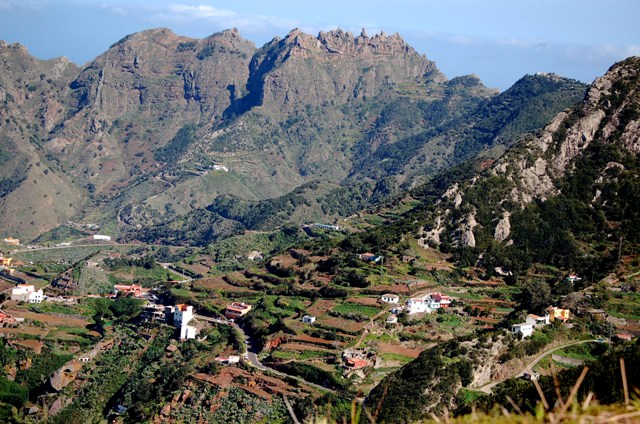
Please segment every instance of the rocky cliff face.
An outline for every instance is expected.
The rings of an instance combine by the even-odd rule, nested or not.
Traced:
[[[456,237],[456,242],[464,246],[475,247],[475,238],[469,237],[468,230],[473,227],[490,228],[495,240],[505,242],[510,240],[510,215],[534,200],[543,201],[560,193],[563,179],[576,172],[575,162],[594,142],[615,145],[634,155],[638,153],[640,132],[640,58],[634,57],[614,65],[604,76],[597,79],[588,89],[582,103],[555,116],[547,126],[535,136],[524,141],[506,154],[481,176],[473,179],[462,186],[455,185],[441,200],[441,205],[432,225],[425,226],[422,242],[441,243],[440,232],[432,231],[442,222],[451,222],[446,231],[456,231],[464,236]],[[483,200],[493,199],[488,207],[493,209],[492,221],[476,222],[476,213],[479,205],[477,196],[483,196]],[[606,182],[608,170],[622,165],[611,162],[602,171],[600,182]],[[468,215],[455,214],[455,210],[471,210]],[[592,202],[603,202],[595,195]],[[453,197],[460,200],[453,203]]]
[[[420,55],[397,34],[390,36],[381,33],[370,38],[364,32],[355,38],[351,33],[338,30],[322,32],[316,37],[303,33],[297,28],[282,39],[275,39],[261,49],[251,63],[251,73],[248,86],[250,91],[246,101],[268,108],[290,111],[302,105],[323,106],[330,104],[343,104],[350,100],[375,97],[385,88],[403,83],[432,81],[441,84],[447,80],[425,56]]]

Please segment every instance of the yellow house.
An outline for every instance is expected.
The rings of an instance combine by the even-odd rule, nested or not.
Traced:
[[[570,311],[567,309],[563,309],[555,307],[550,307],[547,309],[547,313],[548,311],[550,316],[550,321],[555,321],[553,320],[558,319],[564,322],[568,320],[570,317]]]
[[[0,256],[0,266],[9,267],[11,266],[11,262],[13,261],[13,258],[6,257]]]

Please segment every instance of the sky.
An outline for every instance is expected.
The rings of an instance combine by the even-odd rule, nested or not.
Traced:
[[[25,45],[34,56],[43,59],[66,56],[79,65],[83,65],[108,49],[110,45],[129,34],[151,28],[167,27],[177,34],[197,38],[202,38],[225,29],[237,27],[243,37],[252,41],[259,47],[277,35],[281,37],[296,27],[312,35],[338,27],[358,34],[364,28],[369,36],[383,31],[388,34],[398,32],[410,45],[433,61],[449,78],[473,73],[479,76],[485,85],[504,90],[526,74],[552,72],[589,83],[602,74],[615,62],[640,53],[640,0],[323,0],[318,2],[295,0],[0,0],[0,40]]]

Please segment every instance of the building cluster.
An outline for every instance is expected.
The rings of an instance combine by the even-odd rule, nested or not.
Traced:
[[[34,285],[30,284],[19,284],[12,289],[11,298],[12,301],[24,302],[29,303],[41,303],[44,298],[44,293],[42,289],[36,290]]]
[[[229,355],[227,356],[219,356],[215,358],[216,361],[226,365],[236,364],[240,362],[240,356],[238,355]]]
[[[315,223],[311,224],[311,227],[327,230],[334,231],[339,231],[340,229],[339,225],[335,225],[319,223]]]
[[[430,293],[420,297],[409,298],[401,305],[399,296],[391,293],[383,294],[379,301],[388,304],[392,306],[391,312],[392,314],[387,317],[386,322],[388,324],[394,324],[398,323],[398,319],[397,314],[404,311],[409,314],[425,313],[430,315],[434,311],[440,308],[449,308],[452,300],[450,296],[437,292],[435,293]]]
[[[525,322],[512,325],[510,330],[514,334],[521,334],[523,338],[530,337],[537,328],[547,325],[556,320],[566,322],[569,318],[571,312],[567,309],[563,309],[551,306],[546,310],[547,314],[540,316],[533,314],[528,314],[526,318]]]
[[[373,366],[375,363],[377,358],[375,354],[367,349],[355,348],[350,348],[343,351],[342,358],[344,363],[344,367],[349,370],[353,370],[362,368],[368,366]]]
[[[184,304],[178,304],[174,306],[168,306],[151,304],[142,312],[142,318],[147,321],[171,324],[179,331],[179,340],[194,339],[197,333],[197,328],[190,324],[194,317],[193,306]]]
[[[382,256],[373,254],[373,253],[368,252],[366,253],[359,254],[358,253],[357,258],[365,262],[370,263],[377,263],[382,262],[383,258]]]
[[[440,308],[447,308],[451,305],[451,300],[450,296],[439,293],[431,293],[421,297],[411,298],[405,302],[405,309],[408,314],[423,313],[427,313],[429,314]]]
[[[13,258],[9,257],[5,257],[1,252],[0,255],[0,267],[4,268],[9,267],[12,265]]]
[[[249,260],[256,261],[262,261],[264,258],[264,256],[262,252],[257,250],[253,250],[247,255],[247,259]]]
[[[16,318],[13,316],[3,311],[0,311],[0,325],[11,324],[12,324],[16,322]]]

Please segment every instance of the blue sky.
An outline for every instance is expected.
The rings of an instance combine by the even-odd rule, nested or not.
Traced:
[[[296,26],[311,34],[339,27],[358,34],[363,27],[370,36],[382,30],[389,34],[397,32],[419,52],[427,55],[449,78],[475,72],[487,86],[505,89],[525,74],[551,72],[588,82],[601,75],[615,62],[632,55],[640,55],[640,0],[474,0],[323,0],[319,2],[282,0],[29,0],[0,0],[0,39],[26,45],[32,54],[43,59],[65,55],[80,65],[89,61],[127,34],[155,27],[168,27],[178,34],[198,38],[232,27],[238,28],[243,36],[260,46],[275,36],[283,36]]]

